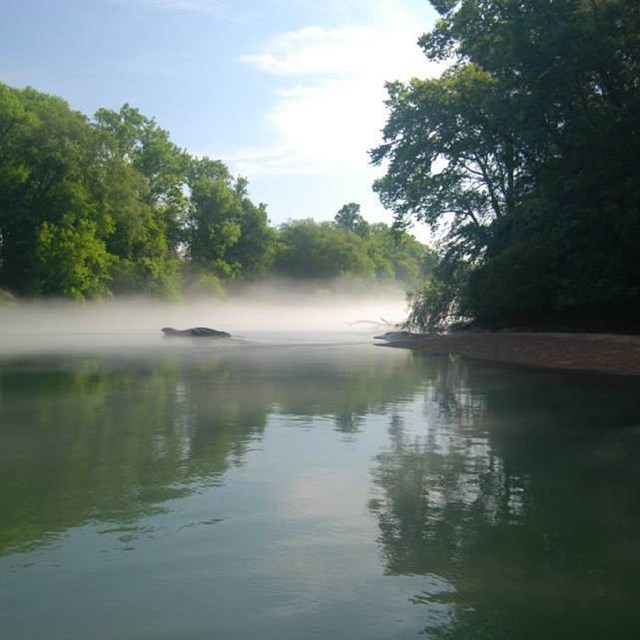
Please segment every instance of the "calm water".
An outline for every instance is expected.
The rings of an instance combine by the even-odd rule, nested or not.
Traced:
[[[543,372],[454,359],[427,357],[368,344],[266,340],[204,347],[191,343],[32,356],[5,356],[0,359],[0,637],[7,640],[209,640],[402,639],[423,637],[461,639],[639,638],[640,629],[640,382],[628,379]]]

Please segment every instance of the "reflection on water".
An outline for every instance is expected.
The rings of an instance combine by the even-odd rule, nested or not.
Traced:
[[[640,443],[637,382],[577,377],[479,365],[451,367],[425,395],[423,430],[407,429],[404,418],[392,416],[389,429],[390,446],[378,456],[373,475],[380,494],[369,506],[378,519],[386,570],[389,575],[436,574],[451,581],[456,592],[434,597],[428,593],[415,594],[415,603],[449,602],[456,605],[447,624],[430,629],[434,637],[525,638],[577,638],[634,637],[640,624],[635,602],[639,593],[640,547],[635,538],[640,526],[640,492],[638,458]]]
[[[0,605],[7,638],[362,638],[534,638],[634,638],[639,627],[640,495],[638,383],[632,380],[538,372],[444,358],[428,358],[403,351],[326,343],[317,346],[240,344],[219,349],[183,347],[147,352],[17,358],[0,362]]]

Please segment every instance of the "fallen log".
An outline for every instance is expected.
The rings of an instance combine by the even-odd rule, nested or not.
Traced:
[[[231,338],[231,334],[224,331],[221,331],[205,327],[198,327],[180,330],[169,327],[161,328],[162,333],[167,337],[187,337],[210,338]]]

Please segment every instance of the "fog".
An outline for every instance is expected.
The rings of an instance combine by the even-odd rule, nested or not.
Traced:
[[[312,293],[286,292],[281,286],[272,288],[263,287],[220,299],[204,298],[173,302],[139,298],[120,298],[96,302],[44,301],[20,302],[0,305],[0,356],[11,355],[95,350],[103,351],[159,348],[163,349],[195,344],[223,348],[238,344],[287,344],[371,342],[381,328],[402,322],[406,315],[406,303],[403,291],[383,288],[366,293],[316,291]],[[200,338],[165,338],[161,332],[162,327],[185,328],[203,326],[226,331],[232,335],[232,340],[215,340]]]

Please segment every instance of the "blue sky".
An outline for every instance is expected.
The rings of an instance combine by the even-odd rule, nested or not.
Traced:
[[[391,222],[391,213],[383,211],[370,187],[379,171],[369,166],[367,150],[381,141],[379,132],[385,121],[383,81],[433,75],[439,70],[425,59],[416,44],[417,37],[431,27],[436,16],[425,0],[109,0],[0,0],[0,81],[15,87],[29,86],[65,98],[73,108],[91,116],[100,106],[117,109],[127,101],[169,131],[173,140],[192,153],[222,159],[234,172],[248,177],[253,200],[266,202],[273,225],[295,218],[331,219],[345,202],[358,201],[367,220]],[[419,237],[426,231],[415,228]]]

